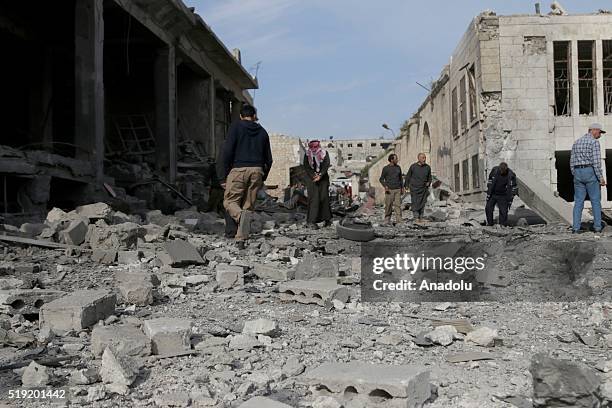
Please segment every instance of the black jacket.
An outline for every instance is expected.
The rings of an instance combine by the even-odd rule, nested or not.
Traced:
[[[508,180],[506,192],[506,198],[509,202],[513,200],[514,196],[518,194],[518,186],[516,181],[516,177],[514,173],[511,169],[508,169]],[[500,172],[499,166],[495,166],[491,171],[488,177],[487,188],[487,196],[493,195],[493,191],[495,184],[496,179]]]
[[[383,169],[380,176],[379,181],[383,187],[387,187],[392,190],[397,189],[401,189],[403,186],[403,176],[401,168],[399,165],[395,165],[387,164]]]
[[[269,137],[264,128],[256,122],[243,120],[231,124],[224,146],[223,153],[223,164],[225,173],[222,177],[224,181],[232,168],[249,167],[261,167],[264,172],[264,180],[266,179],[273,162]]]
[[[320,174],[322,179],[328,178],[328,170],[330,166],[330,159],[329,154],[327,151],[324,159],[320,164],[318,171],[310,165],[307,154],[304,155],[303,160],[303,166],[306,173],[311,179],[316,173]]]

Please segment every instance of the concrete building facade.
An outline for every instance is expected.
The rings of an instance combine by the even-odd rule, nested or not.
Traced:
[[[393,140],[383,139],[347,139],[345,140],[336,140],[327,142],[327,148],[333,158],[332,162],[335,163],[335,170],[339,173],[358,173],[369,163],[376,159],[392,144]]]
[[[446,180],[466,201],[481,201],[486,187],[486,177],[491,168],[504,160],[518,172],[529,172],[569,202],[573,200],[573,183],[569,165],[569,155],[573,142],[585,133],[591,121],[602,123],[605,128],[612,129],[612,14],[601,12],[587,15],[524,15],[498,16],[493,13],[483,13],[472,21],[428,97],[404,127],[392,149],[400,154],[400,163],[405,166],[414,161],[419,151],[428,151],[434,174]],[[604,173],[612,172],[612,143],[604,136],[601,140]],[[376,175],[385,162],[370,167],[370,182],[380,190]],[[602,194],[607,207],[612,201],[612,189],[602,188]]]
[[[284,189],[290,186],[292,182],[292,178],[299,176],[298,172],[301,167],[305,151],[303,144],[299,138],[281,134],[277,134],[271,133],[270,140],[273,160],[273,164],[265,184],[268,186],[279,186],[275,189],[272,189],[267,192],[271,195],[279,198],[283,198]]]
[[[203,155],[217,157],[231,120],[237,118],[241,104],[252,100],[246,90],[257,88],[257,81],[241,66],[239,52],[230,52],[199,15],[179,0],[70,0],[58,2],[42,2],[34,7],[24,2],[4,2],[0,7],[0,43],[8,59],[0,68],[0,121],[3,127],[0,137],[0,145],[20,150],[35,149],[45,152],[45,159],[28,159],[28,165],[16,166],[15,151],[0,157],[0,174],[4,179],[6,195],[2,201],[4,213],[19,210],[17,197],[31,183],[40,183],[41,177],[48,177],[45,205],[86,184],[101,186],[103,181],[109,182],[107,165],[116,158],[138,164],[145,162],[169,183],[176,183],[181,163],[177,151],[182,143],[196,143]],[[49,162],[62,162],[52,167]]]

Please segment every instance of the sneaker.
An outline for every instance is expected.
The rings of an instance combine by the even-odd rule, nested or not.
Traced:
[[[318,230],[319,228],[319,226],[315,223],[311,223],[307,224],[308,228],[315,230]]]
[[[331,220],[327,220],[326,222],[325,220],[324,227],[330,227],[334,224],[333,223]]]
[[[237,235],[244,239],[248,238],[250,231],[251,212],[247,210],[243,210],[241,214],[238,227],[238,231]]]

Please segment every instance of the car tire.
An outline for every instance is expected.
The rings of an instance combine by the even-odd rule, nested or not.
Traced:
[[[354,223],[346,218],[336,225],[336,231],[339,237],[349,240],[354,241],[363,242],[367,242],[375,239],[375,232],[371,224],[364,224]]]

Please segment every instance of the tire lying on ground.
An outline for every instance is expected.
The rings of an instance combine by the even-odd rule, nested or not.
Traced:
[[[354,241],[365,242],[373,240],[375,237],[375,233],[371,223],[357,223],[350,219],[346,218],[336,225],[336,231],[339,237],[349,240]]]

